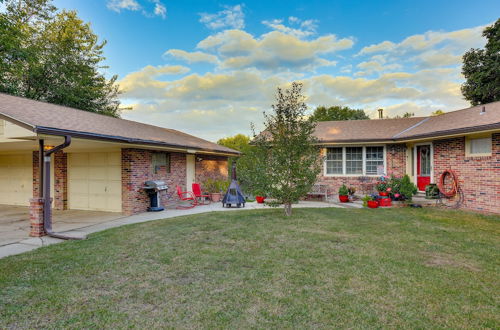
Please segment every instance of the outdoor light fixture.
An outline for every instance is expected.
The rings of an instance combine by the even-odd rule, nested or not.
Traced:
[[[47,145],[44,145],[44,151],[47,151],[52,149],[56,146]]]

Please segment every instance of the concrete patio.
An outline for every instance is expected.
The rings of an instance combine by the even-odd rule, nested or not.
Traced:
[[[223,208],[221,203],[213,203],[206,205],[202,205],[189,209],[182,209],[168,208],[164,211],[158,212],[148,212],[130,216],[124,216],[119,213],[69,210],[65,211],[54,211],[53,231],[77,237],[84,237],[88,234],[128,224],[138,223],[200,213],[222,211],[232,212],[244,210],[270,208],[266,205],[252,202],[246,204],[245,208]],[[65,240],[45,236],[40,238],[29,237],[29,211],[27,207],[0,205],[0,258],[25,252],[44,246],[62,242]],[[302,201],[292,207],[309,208],[337,208],[362,207],[358,204],[349,203],[349,205],[331,202],[309,201]]]

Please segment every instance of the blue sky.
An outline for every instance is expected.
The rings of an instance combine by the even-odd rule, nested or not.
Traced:
[[[250,134],[250,122],[262,122],[262,111],[270,109],[277,86],[285,86],[292,81],[302,81],[309,106],[341,104],[364,109],[374,116],[376,108],[383,107],[391,117],[408,111],[424,116],[437,109],[452,110],[469,106],[461,97],[459,88],[464,78],[460,75],[461,55],[470,47],[483,47],[485,42],[481,35],[482,28],[499,18],[500,2],[484,0],[480,2],[460,1],[249,1],[244,2],[144,0],[59,0],[54,2],[59,8],[76,9],[83,20],[89,21],[97,34],[108,41],[105,51],[109,68],[106,74],[118,74],[123,93],[122,101],[134,109],[123,113],[124,118],[182,130],[212,140],[238,133]]]

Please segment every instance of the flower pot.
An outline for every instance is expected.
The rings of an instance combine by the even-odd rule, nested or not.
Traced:
[[[264,203],[264,202],[266,198],[265,196],[255,196],[256,201],[261,204]]]
[[[379,194],[381,196],[387,196],[390,194],[387,192],[380,191]]]
[[[367,206],[370,208],[378,208],[379,204],[377,201],[367,201]]]
[[[378,200],[379,206],[382,207],[388,207],[392,206],[391,199],[389,198],[382,198]]]
[[[340,202],[344,203],[349,202],[349,196],[347,195],[339,195],[339,198]]]
[[[213,203],[214,202],[219,202],[221,199],[221,193],[212,193],[211,192],[210,197]]]

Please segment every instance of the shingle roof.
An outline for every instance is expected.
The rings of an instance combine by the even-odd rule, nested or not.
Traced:
[[[360,120],[319,122],[316,128],[315,135],[322,142],[333,142],[337,143],[350,142],[393,141],[409,140],[422,138],[443,136],[451,134],[457,134],[492,129],[500,129],[500,101],[487,104],[450,112],[437,116],[394,119]]]
[[[0,93],[0,116],[4,116],[31,127],[37,132],[49,134],[62,133],[81,137],[94,138],[100,138],[135,144],[146,144],[194,149],[199,150],[235,154],[240,154],[237,151],[176,130],[150,125],[128,120],[120,119],[71,108]]]

